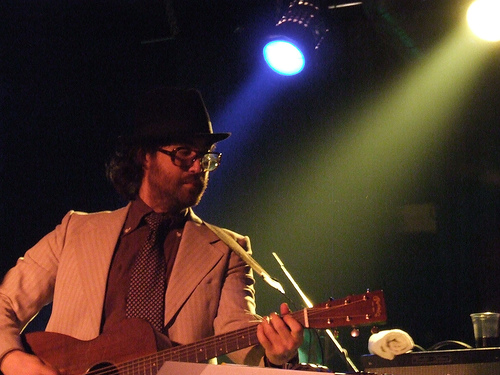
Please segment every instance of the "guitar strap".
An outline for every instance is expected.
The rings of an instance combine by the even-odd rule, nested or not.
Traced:
[[[282,293],[285,294],[284,288],[282,286],[276,279],[272,278],[254,258],[249,254],[245,250],[241,245],[222,229],[208,223],[204,222],[204,224],[222,240],[226,245],[243,259],[256,273],[262,277],[265,282]]]

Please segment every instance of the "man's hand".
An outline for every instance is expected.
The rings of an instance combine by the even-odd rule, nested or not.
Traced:
[[[4,357],[1,363],[0,370],[4,375],[60,375],[58,371],[46,364],[36,356],[15,349],[14,351],[7,353]]]
[[[257,336],[261,345],[265,350],[265,355],[270,362],[275,365],[283,365],[289,361],[297,355],[297,351],[303,341],[303,328],[301,324],[289,314],[290,310],[287,304],[283,303],[280,307],[280,311],[281,317],[275,313],[270,314],[269,317],[264,318],[257,328]]]

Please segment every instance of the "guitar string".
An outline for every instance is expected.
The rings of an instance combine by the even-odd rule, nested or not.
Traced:
[[[190,352],[194,352],[191,357],[199,356],[193,350],[198,346],[202,347],[202,344],[207,344],[204,346],[214,348],[215,341],[219,341],[222,337],[227,336],[228,338],[227,343],[232,343],[237,342],[242,335],[243,331],[247,331],[249,339],[252,337],[251,333],[258,324],[256,324],[237,331],[212,337],[206,339],[195,343],[183,345],[178,350],[174,347],[158,352],[153,353],[144,357],[138,359],[113,366],[113,365],[108,366],[108,367],[90,371],[86,374],[97,374],[101,375],[115,373],[117,369],[126,371],[130,369],[141,368],[149,364],[149,367],[158,367],[158,362],[162,363],[169,360],[177,362],[188,362],[182,359],[188,359]],[[204,360],[207,360],[218,355],[208,356],[207,355],[208,350],[204,350],[205,356]],[[198,358],[196,363],[199,363]]]
[[[103,375],[116,373],[117,369],[121,371],[125,371],[136,368],[138,369],[142,368],[146,365],[152,369],[159,370],[158,364],[169,360],[177,362],[188,362],[189,357],[196,357],[196,363],[199,363],[198,354],[200,353],[204,354],[203,361],[228,353],[225,351],[218,353],[221,341],[226,343],[226,348],[244,340],[249,341],[249,345],[244,345],[243,348],[251,346],[255,344],[257,323],[239,330],[215,336],[210,337],[204,340],[194,343],[180,346],[178,350],[174,347],[158,352],[153,353],[144,357],[135,360],[122,363],[87,372],[89,374]],[[307,309],[309,320],[318,315],[322,315],[326,311],[338,309],[347,306],[362,302],[367,302],[364,300],[356,300],[345,304],[326,307],[311,308]],[[344,319],[348,317],[355,318],[366,317],[366,313],[357,315],[348,315],[341,317],[336,317],[332,319]],[[291,314],[301,322],[303,318],[303,309]],[[194,349],[199,346],[201,351],[197,352]],[[242,335],[246,331],[248,335]],[[203,347],[212,349],[203,349]],[[214,354],[208,355],[209,352]]]

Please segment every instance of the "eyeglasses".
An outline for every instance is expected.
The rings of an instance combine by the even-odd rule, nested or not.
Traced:
[[[199,152],[192,149],[188,147],[178,147],[171,151],[168,151],[160,148],[158,151],[171,157],[173,164],[179,167],[184,168],[189,168],[193,165],[195,161],[199,159],[201,168],[203,172],[210,172],[216,170],[220,164],[222,155],[223,154],[214,152]]]

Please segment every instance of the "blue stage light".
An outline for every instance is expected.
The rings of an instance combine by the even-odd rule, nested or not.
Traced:
[[[297,45],[290,41],[281,39],[277,39],[266,44],[263,50],[264,59],[271,68],[272,69],[279,74],[289,76],[300,73],[304,69],[305,63],[305,59],[304,54]]]
[[[284,14],[276,25],[272,34],[266,41],[267,43],[263,50],[264,58],[269,67],[279,74],[289,76],[297,74],[309,68],[313,65],[318,47],[328,30],[325,24],[322,16],[320,6],[313,4],[319,0],[292,0]]]

